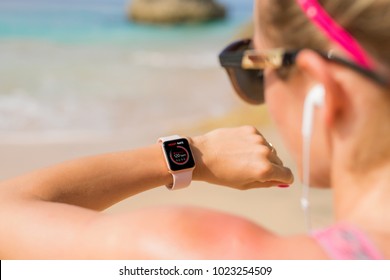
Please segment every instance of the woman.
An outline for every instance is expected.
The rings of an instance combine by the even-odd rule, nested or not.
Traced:
[[[164,184],[171,186],[173,182],[159,144],[138,150],[78,160],[3,182],[0,187],[0,258],[53,258],[222,259],[245,259],[254,258],[271,259],[390,258],[390,193],[389,186],[390,174],[389,123],[381,120],[389,118],[390,98],[387,80],[390,64],[387,17],[390,10],[390,2],[382,0],[319,1],[334,18],[329,18],[316,1],[285,1],[257,0],[255,6],[255,35],[252,43],[245,41],[231,45],[220,56],[222,64],[227,70],[237,91],[244,99],[254,103],[261,103],[263,90],[259,85],[259,73],[262,75],[266,103],[288,146],[300,167],[304,183],[320,187],[330,186],[334,189],[335,225],[308,235],[280,237],[244,219],[208,210],[189,208],[161,208],[114,215],[98,213],[103,209],[129,196]],[[196,164],[192,179],[244,189],[292,183],[293,178],[289,169],[285,167],[272,147],[252,126],[233,129],[221,129],[189,140]],[[289,49],[282,52],[262,52],[281,47]],[[346,26],[344,32],[336,22]],[[253,46],[254,51],[241,51]],[[345,30],[349,31],[355,38],[349,36]]]
[[[261,104],[264,98],[259,93],[264,89],[267,106],[300,169],[304,187],[303,208],[308,209],[307,192],[308,184],[320,187],[331,187],[334,191],[335,225],[307,236],[296,242],[302,249],[295,248],[294,241],[283,239],[291,251],[282,253],[277,250],[271,255],[261,253],[260,257],[365,259],[390,258],[390,223],[389,206],[390,192],[388,180],[390,176],[390,135],[389,123],[381,120],[390,117],[389,67],[390,59],[388,49],[390,42],[388,15],[390,11],[390,1],[383,0],[361,1],[304,0],[290,1],[257,0],[255,10],[255,34],[253,40],[237,42],[226,48],[220,56],[221,63],[226,69],[238,94],[245,100],[254,104]],[[263,83],[253,83],[260,73]],[[279,240],[270,247],[279,248],[281,241]],[[244,51],[253,45],[255,50]]]

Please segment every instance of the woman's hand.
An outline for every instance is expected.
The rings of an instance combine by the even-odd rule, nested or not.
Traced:
[[[282,161],[279,159],[275,150],[259,132],[253,126],[242,126],[244,127],[218,129],[204,135],[192,138],[193,151],[196,162],[196,167],[194,173],[194,180],[200,180],[215,184],[227,186],[242,190],[254,188],[266,187],[289,184],[293,183],[293,176],[291,170],[283,165]]]

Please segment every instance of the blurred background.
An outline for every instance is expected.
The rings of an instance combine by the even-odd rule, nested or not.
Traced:
[[[295,169],[264,108],[245,105],[235,96],[223,71],[219,66],[217,57],[222,48],[231,41],[247,35],[251,20],[253,0],[217,0],[227,10],[224,18],[203,23],[167,24],[158,25],[132,22],[128,17],[130,1],[122,0],[0,0],[0,151],[2,159],[0,163],[0,180],[75,157],[134,148],[155,143],[158,137],[175,133],[191,136],[219,127],[235,126],[245,124],[255,125],[272,142],[287,165]],[[243,192],[208,185],[204,183],[194,182],[192,187],[185,191],[167,192],[163,187],[129,199],[107,210],[112,212],[136,209],[141,207],[165,204],[187,204],[215,208],[255,220],[280,233],[292,233],[304,231],[303,218],[299,205],[300,188],[299,182],[288,190],[255,190]],[[329,192],[320,190],[313,193],[315,225],[323,225],[329,222],[331,212]]]

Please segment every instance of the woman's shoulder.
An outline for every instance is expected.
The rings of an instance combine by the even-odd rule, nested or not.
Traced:
[[[138,236],[138,247],[141,258],[170,259],[324,259],[326,255],[316,241],[309,236],[305,234],[288,237],[284,237],[277,235],[255,223],[245,218],[221,211],[201,208],[176,206],[177,207],[164,207],[145,209],[132,213],[133,221],[138,221],[139,227],[133,230],[133,236]]]

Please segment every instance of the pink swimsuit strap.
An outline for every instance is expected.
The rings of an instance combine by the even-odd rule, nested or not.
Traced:
[[[328,228],[316,231],[311,235],[326,252],[330,258],[341,260],[379,260],[384,258],[374,245],[364,233],[351,225],[343,224],[337,224]]]

